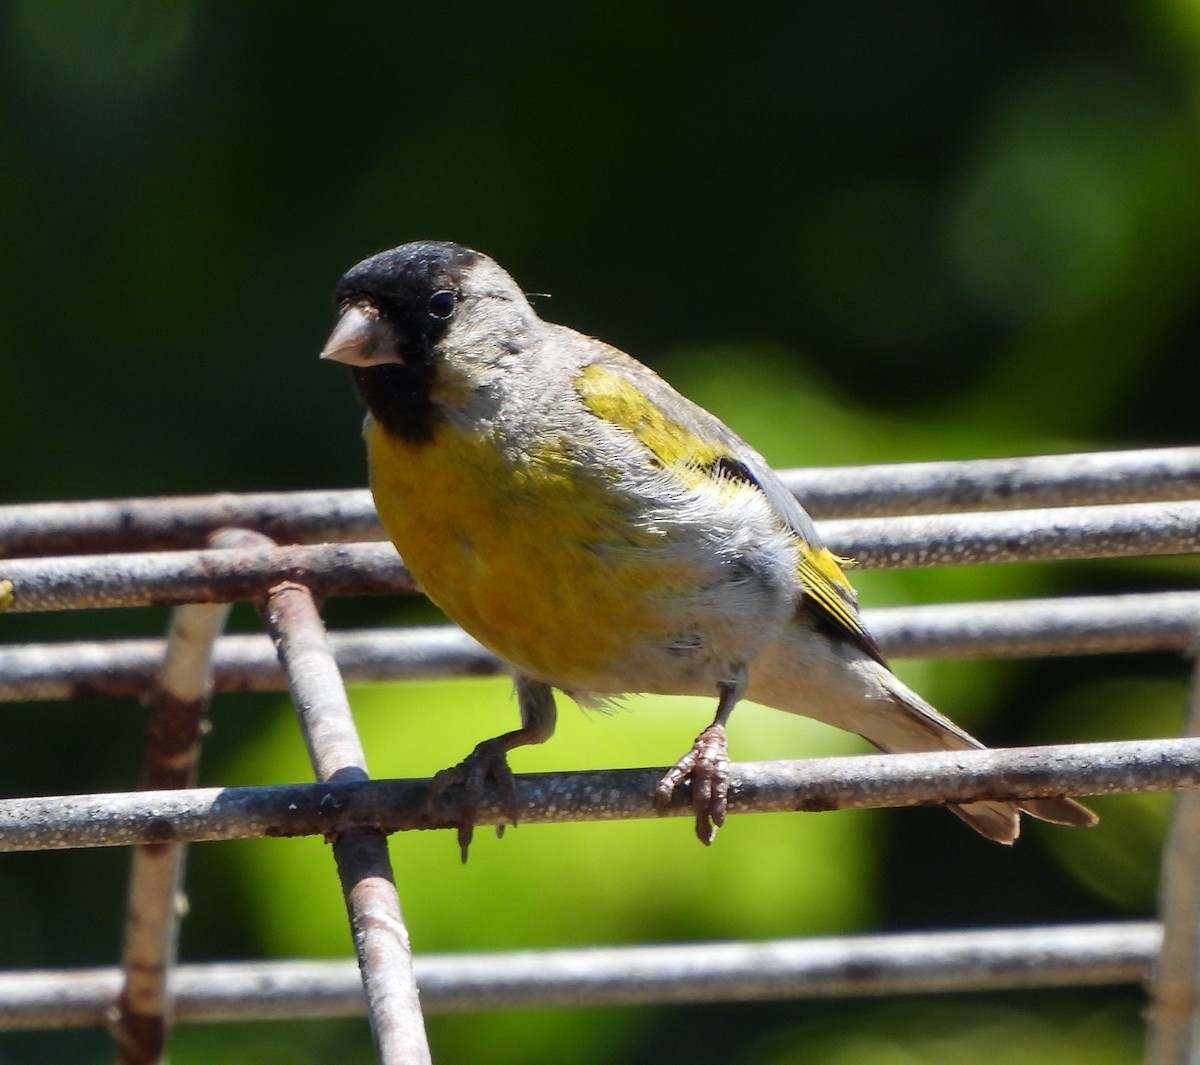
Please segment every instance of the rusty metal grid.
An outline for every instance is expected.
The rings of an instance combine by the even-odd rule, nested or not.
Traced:
[[[1152,1010],[1146,1062],[1167,1065],[1196,1061],[1200,900],[1200,685],[1194,684],[1188,736],[1121,743],[736,764],[731,777],[731,813],[898,805],[1067,793],[1085,795],[1178,790],[1165,864],[1161,922],[413,958],[386,849],[387,832],[451,826],[450,811],[424,805],[428,780],[369,780],[343,683],[503,672],[502,664],[457,629],[433,628],[327,633],[316,611],[315,596],[413,593],[416,585],[383,537],[364,491],[251,494],[0,507],[0,612],[163,604],[176,606],[166,639],[0,646],[0,702],[139,693],[152,708],[141,791],[0,800],[0,851],[131,845],[133,857],[122,958],[113,969],[0,973],[0,1029],[109,1025],[122,1063],[160,1061],[172,1022],[368,1015],[381,1064],[428,1062],[422,1012],[545,1006],[646,1004],[1143,982],[1149,985]],[[830,548],[874,568],[1165,555],[1200,552],[1200,447],[1147,451],[785,472],[785,478],[818,518]],[[187,841],[318,833],[330,839],[359,963],[298,961],[176,966],[177,896]],[[893,655],[1000,657],[1195,649],[1200,621],[1200,592],[1185,591],[869,610],[866,622]],[[194,771],[210,693],[285,688],[291,692],[317,783],[282,787],[195,789]],[[654,817],[653,790],[662,768],[518,776],[518,807],[525,822]],[[228,602],[255,601],[267,635],[221,636]],[[505,819],[494,795],[480,811],[483,824]],[[682,794],[671,813],[688,814]]]

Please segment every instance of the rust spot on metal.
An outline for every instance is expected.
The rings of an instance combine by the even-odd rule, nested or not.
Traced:
[[[840,804],[834,799],[815,796],[808,796],[796,803],[792,808],[798,812],[811,812],[816,813],[833,811],[840,808]]]
[[[147,843],[167,843],[172,842],[176,834],[176,827],[170,819],[163,817],[158,817],[149,821],[145,827],[145,839]]]

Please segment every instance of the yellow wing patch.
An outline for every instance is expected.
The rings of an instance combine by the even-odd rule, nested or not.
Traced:
[[[859,636],[866,636],[866,631],[857,612],[851,604],[853,589],[843,572],[840,563],[847,563],[851,560],[840,559],[824,547],[817,548],[802,542],[799,546],[797,573],[806,593],[841,627]]]
[[[740,485],[743,481],[765,491],[733,453],[720,443],[705,440],[672,418],[643,394],[635,384],[601,364],[587,365],[574,380],[581,399],[591,412],[635,436],[662,465],[688,483],[691,479]],[[840,567],[854,563],[806,540],[799,529],[792,527],[798,549],[797,576],[809,601],[840,629],[857,640],[870,654],[882,661],[881,654],[857,613],[853,589]],[[730,467],[740,470],[745,476],[729,475]]]
[[[701,438],[670,417],[642,393],[635,384],[598,363],[583,367],[575,382],[578,393],[586,406],[597,416],[632,434],[667,468],[689,465],[705,467],[728,455],[727,449]]]

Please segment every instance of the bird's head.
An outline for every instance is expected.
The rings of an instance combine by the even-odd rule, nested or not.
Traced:
[[[535,316],[519,287],[503,269],[487,256],[451,242],[420,241],[381,252],[357,264],[340,279],[335,295],[341,317],[320,355],[362,369],[389,365],[418,366],[435,361],[439,352],[469,353],[473,347],[482,358],[490,346],[511,344],[527,330]]]
[[[335,292],[340,317],[321,354],[322,358],[343,362],[353,367],[356,385],[373,417],[395,437],[418,443],[430,439],[438,424],[452,411],[459,411],[493,393],[535,337],[541,324],[520,288],[500,266],[487,256],[455,243],[422,241],[381,252],[357,264],[342,277]]]

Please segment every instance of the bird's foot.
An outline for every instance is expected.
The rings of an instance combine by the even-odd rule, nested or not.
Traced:
[[[657,786],[655,797],[656,806],[660,811],[669,804],[677,786],[690,777],[692,790],[692,806],[697,837],[707,846],[713,842],[717,830],[725,821],[727,803],[729,758],[726,732],[721,724],[713,724],[704,730],[696,739],[691,749],[670,769]]]
[[[457,836],[463,864],[467,862],[478,811],[485,784],[489,778],[495,782],[505,814],[514,826],[518,822],[515,779],[507,762],[508,735],[483,741],[461,763],[438,772],[434,777],[426,801],[426,810],[432,810],[443,793],[452,786],[460,785],[462,789],[457,808]],[[496,830],[498,837],[503,835],[504,825],[497,825]]]

